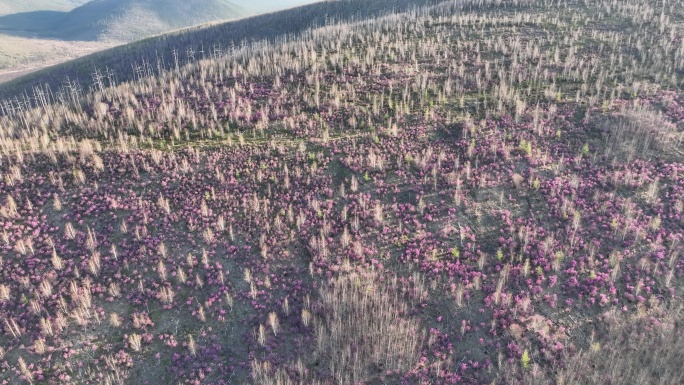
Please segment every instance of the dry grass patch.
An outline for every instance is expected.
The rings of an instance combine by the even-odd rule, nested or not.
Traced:
[[[611,114],[603,123],[608,129],[606,136],[606,154],[616,160],[630,162],[637,158],[648,159],[653,157],[664,158],[670,158],[676,155],[681,145],[684,133],[678,132],[677,126],[660,113],[644,105],[634,105],[622,108],[619,112]]]
[[[502,376],[496,384],[525,385],[557,384],[562,385],[678,385],[684,383],[684,371],[681,366],[684,361],[684,338],[681,327],[684,316],[684,307],[679,306],[662,313],[660,309],[627,317],[614,311],[606,315],[605,320],[608,325],[608,332],[601,338],[597,338],[591,342],[589,347],[575,354],[567,356],[562,366],[554,377],[550,377],[540,371],[537,364],[533,363],[524,369],[521,363],[511,366],[505,367]]]
[[[315,326],[318,344],[316,351],[317,357],[328,364],[328,369],[337,384],[365,383],[381,373],[391,370],[407,371],[415,365],[419,357],[419,351],[423,338],[423,334],[417,321],[406,316],[409,307],[398,295],[399,290],[394,290],[392,283],[382,282],[377,275],[360,276],[353,274],[340,277],[320,290],[323,317],[317,321]]]

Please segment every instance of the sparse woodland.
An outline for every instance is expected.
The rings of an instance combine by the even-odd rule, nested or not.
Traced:
[[[110,83],[105,70],[97,70],[90,85],[66,82],[62,88],[35,87],[20,98],[0,102],[0,377],[5,384],[674,384],[683,383],[682,307],[684,206],[684,5],[673,0],[512,1],[458,0],[363,21],[336,22],[285,38],[240,46],[203,58],[171,60],[160,66],[131,63],[132,81]]]

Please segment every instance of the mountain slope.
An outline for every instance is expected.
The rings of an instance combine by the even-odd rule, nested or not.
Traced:
[[[255,14],[260,13],[273,12],[293,7],[309,4],[316,1],[306,0],[280,0],[276,2],[269,0],[233,0],[232,2],[250,12]]]
[[[313,26],[320,26],[330,22],[350,20],[361,21],[394,12],[403,12],[418,6],[436,4],[438,0],[379,0],[371,1],[348,0],[344,1],[323,1],[295,8],[214,25],[200,27],[150,38],[100,52],[30,74],[3,84],[0,88],[0,99],[13,97],[38,84],[50,84],[53,88],[61,85],[66,77],[86,85],[91,84],[93,68],[108,68],[116,73],[116,78],[120,81],[130,80],[135,76],[131,69],[132,64],[144,61],[154,64],[158,58],[166,63],[172,63],[174,49],[178,54],[181,62],[188,60],[187,52],[192,51],[198,52],[205,51],[214,46],[228,48],[233,44],[238,48],[242,41],[256,41],[264,39],[271,41],[280,36],[286,36],[299,33]],[[287,2],[294,5],[295,0]]]
[[[23,12],[42,11],[69,11],[76,7],[85,4],[89,0],[0,0],[0,16]]]
[[[66,40],[120,42],[128,42],[177,29],[213,21],[240,18],[254,13],[228,0],[93,0],[66,13],[47,9],[36,10],[31,12],[16,13],[0,17],[0,30],[9,34]]]
[[[7,0],[0,0],[0,31],[15,35],[28,35],[46,38],[56,38],[68,40],[92,40],[129,42],[148,36],[212,21],[233,19],[257,14],[276,11],[315,2],[311,0],[284,0],[276,3],[263,0],[254,1],[244,0],[194,0],[190,1],[176,0],[62,0],[53,1],[35,0],[23,2],[11,2]]]
[[[184,64],[184,49],[220,42],[242,35],[237,26],[257,28],[279,20],[292,28],[316,21],[309,7],[189,34],[168,35],[114,51],[125,65],[139,49],[177,47],[182,63],[136,63],[147,76],[112,87],[102,84],[81,93],[72,76],[67,88],[36,89],[12,102],[0,101],[0,382],[4,384],[293,385],[374,384],[515,385],[679,385],[684,383],[684,342],[681,331],[684,320],[684,57],[684,6],[659,0],[448,0],[439,5],[371,19],[313,28],[273,44],[237,44],[237,50]],[[352,14],[369,3],[336,2]],[[93,71],[85,60],[77,70]]]
[[[36,0],[21,2],[0,0],[0,82],[5,82],[49,66],[80,57],[88,53],[130,41],[209,21],[230,19],[275,11],[313,2],[316,0],[284,0],[276,2],[265,0],[194,0],[184,2],[177,0],[99,0],[87,2],[83,0],[57,0],[52,2]]]
[[[66,14],[62,21],[56,26],[57,34],[64,38],[83,40],[99,40],[130,41],[176,29],[212,21],[238,18],[248,14],[244,9],[227,0],[197,0],[193,1],[173,0],[95,0],[87,3]]]

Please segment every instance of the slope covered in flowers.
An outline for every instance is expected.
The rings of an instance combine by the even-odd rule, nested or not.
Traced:
[[[680,78],[684,62],[679,5],[630,1],[550,4],[533,0],[512,2],[452,2],[366,22],[322,27],[281,45],[256,44],[220,58],[195,62],[178,69],[160,69],[155,76],[86,94],[64,89],[61,101],[33,109],[19,108],[2,117],[0,322],[1,378],[7,383],[275,383],[509,383],[565,375],[580,352],[595,349],[614,317],[638,318],[638,333],[661,327],[681,300],[684,173],[681,144],[684,112]]]

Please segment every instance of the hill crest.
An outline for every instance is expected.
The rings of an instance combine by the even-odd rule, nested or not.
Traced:
[[[95,41],[128,42],[174,30],[213,21],[235,19],[247,16],[254,12],[229,0],[195,0],[191,1],[175,0],[93,0],[66,12],[43,10],[13,14],[0,17],[0,29],[6,33],[17,35],[29,35],[38,37],[77,41]]]

